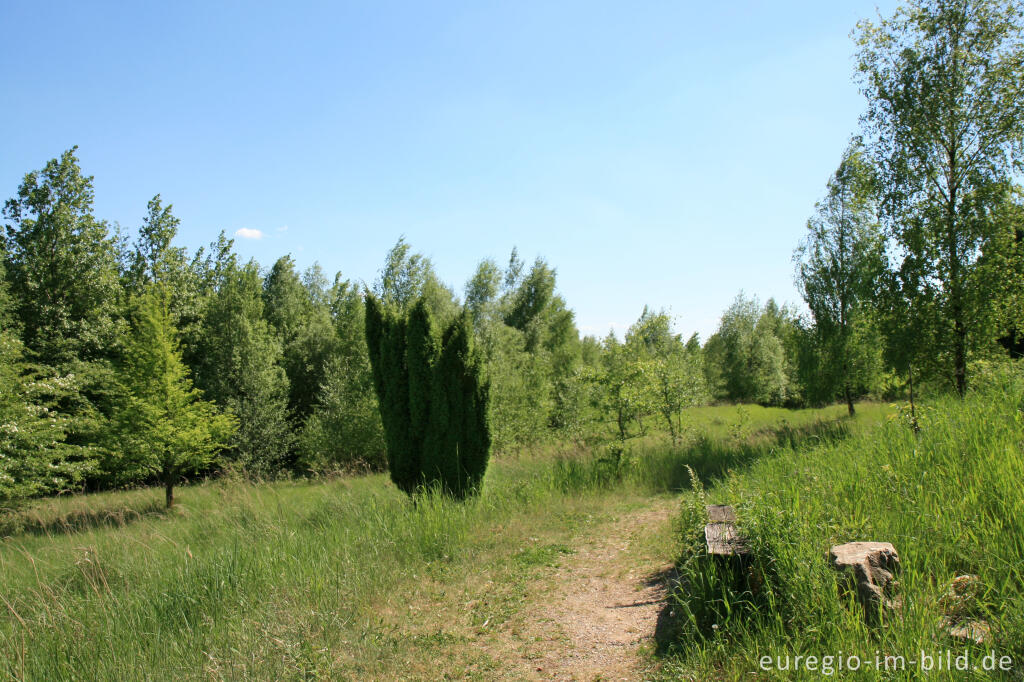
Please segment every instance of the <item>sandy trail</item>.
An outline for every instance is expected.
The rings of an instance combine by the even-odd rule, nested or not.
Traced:
[[[636,680],[642,675],[643,660],[638,654],[641,646],[652,643],[659,615],[664,606],[671,565],[649,559],[638,562],[637,552],[628,551],[638,537],[649,536],[668,521],[678,505],[674,500],[664,500],[653,506],[627,514],[610,523],[598,527],[577,541],[574,554],[567,557],[552,579],[552,590],[544,595],[543,603],[534,604],[525,616],[537,625],[525,628],[526,646],[520,647],[527,676],[534,679],[578,680]]]

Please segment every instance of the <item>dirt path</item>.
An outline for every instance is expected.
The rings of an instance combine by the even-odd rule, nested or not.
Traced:
[[[520,650],[527,675],[534,679],[578,680],[633,680],[640,678],[643,660],[638,654],[642,645],[652,644],[658,617],[663,607],[667,590],[666,579],[672,566],[665,561],[671,557],[652,557],[643,549],[653,535],[665,532],[671,515],[678,508],[675,500],[663,500],[650,507],[626,514],[614,521],[594,528],[578,541],[574,554],[568,556],[552,578],[551,589],[524,614],[535,625],[524,628],[527,641]]]

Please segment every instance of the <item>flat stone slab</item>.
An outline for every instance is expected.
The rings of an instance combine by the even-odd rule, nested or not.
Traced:
[[[983,620],[954,623],[948,618],[944,618],[942,622],[943,628],[950,637],[964,641],[972,641],[978,645],[989,643],[992,638],[991,627]]]
[[[730,505],[708,505],[706,510],[710,522],[705,527],[706,550],[709,555],[726,556],[736,556],[748,554],[745,540],[737,531],[735,525],[736,517],[735,510]]]

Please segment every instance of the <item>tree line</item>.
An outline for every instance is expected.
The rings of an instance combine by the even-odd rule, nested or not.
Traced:
[[[628,440],[657,426],[677,442],[686,431],[685,409],[718,400],[794,406],[844,401],[852,414],[856,399],[937,390],[966,391],[978,363],[1020,353],[1024,323],[1024,199],[1019,182],[1024,138],[1024,57],[1021,3],[986,0],[914,0],[891,17],[858,25],[857,78],[868,104],[861,125],[839,160],[793,257],[805,310],[740,294],[724,312],[717,330],[703,343],[695,334],[684,341],[666,312],[647,308],[623,336],[580,337],[571,307],[558,292],[556,270],[540,257],[528,266],[514,249],[506,264],[482,260],[459,295],[439,278],[430,260],[399,239],[371,285],[325,274],[318,265],[301,272],[287,255],[268,268],[240,260],[226,235],[193,252],[174,243],[180,222],[158,194],[149,202],[137,230],[129,236],[93,214],[93,184],[72,149],[28,174],[4,208],[0,302],[0,497],[6,504],[37,495],[138,484],[162,484],[169,504],[181,479],[237,469],[254,476],[300,475],[361,468],[381,471],[403,438],[480,442],[501,453],[550,441]],[[393,336],[395,320],[417,320],[430,332],[421,390],[439,405],[461,380],[445,353],[474,354],[470,372],[485,399],[465,389],[466,421],[462,435],[417,427],[403,436],[390,415],[409,405],[379,401],[390,356],[377,339]],[[483,470],[475,464],[470,479],[448,479],[453,491],[476,487]],[[455,418],[451,405],[436,412]]]

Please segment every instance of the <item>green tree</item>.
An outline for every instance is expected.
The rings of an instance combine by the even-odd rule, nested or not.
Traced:
[[[650,368],[629,345],[620,343],[611,331],[603,342],[603,351],[601,357],[601,371],[594,377],[600,387],[599,397],[605,414],[610,414],[615,423],[617,437],[621,444],[631,437],[629,426],[635,421],[642,435],[644,432],[643,417],[655,410],[651,387]]]
[[[190,257],[187,248],[173,245],[180,223],[170,204],[164,205],[159,193],[147,203],[147,212],[132,248],[124,254],[122,282],[128,296],[138,296],[152,283],[159,283],[169,295],[169,310],[185,351],[195,345],[200,334],[204,311],[209,294],[201,261]]]
[[[402,236],[386,256],[385,264],[372,290],[384,306],[404,314],[420,299],[424,299],[434,317],[444,324],[449,323],[458,314],[458,306],[453,291],[440,281],[435,272],[431,260],[422,254],[413,252],[411,247]]]
[[[990,342],[992,283],[973,276],[978,256],[1000,225],[990,214],[1004,200],[1024,143],[1024,53],[1020,3],[991,0],[912,0],[890,18],[859,24],[859,78],[869,106],[862,120],[870,136],[882,192],[881,212],[898,249],[901,289],[910,296],[912,307],[924,306],[938,310],[934,332],[938,353],[951,360],[953,383],[961,396],[966,391],[968,352]]]
[[[6,202],[3,213],[6,218],[5,263],[15,312],[27,358],[38,365],[44,374],[75,377],[72,390],[63,391],[53,408],[66,419],[66,442],[84,447],[101,460],[105,453],[96,447],[108,426],[109,415],[119,399],[113,365],[126,331],[118,269],[120,244],[109,232],[106,224],[92,216],[94,195],[92,178],[83,174],[73,148],[47,163],[43,169],[26,174],[15,197]],[[96,474],[105,478],[112,472],[96,470]]]
[[[847,148],[838,169],[828,182],[826,197],[816,205],[815,215],[807,223],[808,233],[794,254],[797,270],[797,284],[814,320],[813,329],[820,373],[825,377],[824,384],[833,386],[832,393],[840,393],[847,403],[849,414],[854,415],[854,394],[858,387],[874,384],[880,372],[880,355],[855,341],[873,342],[876,349],[880,347],[877,338],[872,339],[872,305],[885,265],[884,242],[879,229],[872,199],[873,185],[872,173],[863,156],[859,141],[854,140]]]
[[[319,290],[318,278],[314,276],[309,280],[312,290],[300,278],[289,255],[275,262],[264,282],[264,309],[266,318],[277,335],[282,347],[282,365],[288,378],[290,390],[289,409],[294,420],[302,421],[310,414],[316,402],[318,392],[324,380],[328,360],[337,355],[337,340],[325,293]]]
[[[477,269],[465,286],[465,306],[473,315],[475,320],[479,320],[487,316],[490,308],[497,299],[502,285],[502,273],[497,264],[492,259],[485,259],[479,263]]]
[[[795,349],[795,318],[788,308],[780,308],[771,298],[762,309],[756,299],[748,298],[741,292],[730,306],[724,311],[717,331],[709,339],[704,349],[704,358],[708,383],[719,397],[738,402],[756,402],[768,405],[780,405],[794,401]]]
[[[78,485],[95,470],[96,462],[91,448],[65,442],[69,421],[68,417],[55,409],[60,400],[77,388],[72,377],[58,375],[52,369],[36,366],[26,361],[23,347],[10,314],[11,303],[5,283],[0,275],[0,503],[9,506],[30,496],[66,491]]]
[[[181,356],[169,305],[169,294],[160,287],[151,287],[140,297],[134,318],[133,333],[128,340],[122,371],[127,398],[116,414],[115,431],[121,455],[119,474],[126,479],[155,475],[164,485],[167,508],[174,503],[173,489],[184,475],[205,470],[219,451],[228,445],[237,426],[232,416],[223,414],[213,403],[202,399],[200,391],[194,388]]]
[[[682,428],[682,415],[685,408],[701,404],[707,400],[707,390],[698,343],[684,344],[680,335],[673,332],[671,318],[664,312],[656,313],[645,307],[641,316],[626,334],[626,345],[632,349],[636,360],[644,365],[644,375],[650,383],[648,388],[650,405],[665,419],[673,444],[678,443]]]
[[[254,474],[272,474],[289,465],[293,438],[288,418],[289,379],[281,366],[282,352],[281,344],[264,317],[263,288],[258,266],[254,262],[240,268],[231,266],[221,273],[219,284],[207,307],[202,338],[198,346],[195,383],[209,399],[230,409],[238,419],[239,427],[232,441],[231,455]]]
[[[386,306],[372,295],[366,297],[366,337],[386,441],[391,478],[399,488],[410,494],[423,485],[437,485],[446,493],[462,498],[477,489],[485,471],[491,448],[489,417],[489,385],[483,376],[481,362],[473,347],[472,323],[468,313],[463,312],[450,324],[439,340],[434,327],[433,316],[427,298],[420,298],[406,314]]]
[[[365,308],[360,287],[342,279],[339,273],[327,296],[336,336],[336,354],[327,361],[316,404],[303,426],[298,438],[300,455],[304,466],[312,470],[323,470],[362,465],[381,470],[387,466],[384,435],[366,342]]]
[[[37,361],[55,367],[66,367],[70,362],[112,358],[124,326],[119,314],[118,249],[105,224],[92,215],[94,197],[92,177],[83,175],[73,147],[59,158],[49,161],[42,170],[28,173],[19,187],[16,197],[6,201],[3,214],[10,221],[6,226],[6,265],[25,346]]]

